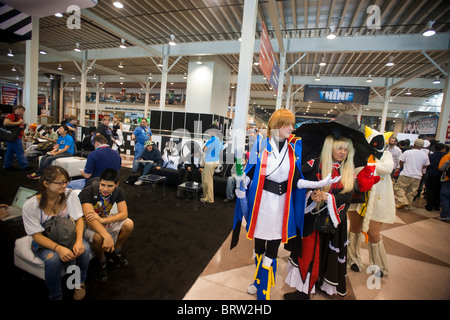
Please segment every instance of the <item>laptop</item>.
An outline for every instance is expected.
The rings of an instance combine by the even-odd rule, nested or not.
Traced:
[[[1,220],[4,221],[18,217],[22,215],[22,208],[25,202],[32,196],[37,193],[37,191],[22,187],[19,187],[12,203],[9,207],[8,210],[11,214],[7,217]]]

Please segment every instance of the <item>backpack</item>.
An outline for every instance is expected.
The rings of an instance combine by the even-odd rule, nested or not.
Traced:
[[[21,126],[5,126],[4,124],[5,116],[2,116],[0,120],[0,141],[10,142],[14,142],[18,137],[23,129]],[[14,114],[15,118],[15,122],[17,122],[17,115]]]

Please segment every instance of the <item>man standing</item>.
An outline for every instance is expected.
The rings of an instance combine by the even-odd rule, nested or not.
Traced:
[[[96,131],[96,135],[103,135],[107,140],[109,146],[111,147],[112,145],[112,132],[109,127],[110,119],[110,117],[108,116],[104,116],[101,121],[100,125],[98,126]]]
[[[446,172],[444,180],[442,183],[440,194],[441,202],[441,206],[442,210],[440,214],[440,219],[444,221],[450,221],[450,177],[448,173],[449,168],[450,164],[450,153],[448,153],[442,157],[439,163],[439,171]]]
[[[150,127],[148,127],[147,119],[143,118],[142,117],[140,126],[135,129],[132,135],[132,139],[136,141],[135,145],[135,149],[134,160],[137,160],[140,155],[143,151],[145,142],[149,140],[152,141],[152,133]]]
[[[106,169],[111,168],[117,171],[119,171],[121,167],[122,160],[120,156],[117,152],[113,150],[109,147],[107,139],[102,135],[95,135],[93,139],[95,150],[88,155],[84,170],[80,169],[81,175],[86,179],[81,179],[72,181],[68,186],[68,188],[77,189],[83,189],[84,185],[89,185],[93,180],[94,178],[99,177],[102,172]]]
[[[401,149],[397,146],[397,140],[395,137],[391,137],[388,142],[388,146],[387,146],[386,150],[391,152],[394,163],[394,168],[391,174],[391,177],[393,177],[396,172],[397,169],[399,169],[399,158],[402,153]]]
[[[446,153],[446,145],[441,143],[437,143],[435,147],[436,152],[429,154],[430,164],[427,169],[426,182],[426,199],[427,201],[425,207],[427,211],[440,210],[440,202],[441,204],[440,195],[442,182],[441,181],[442,172],[439,169],[439,163],[442,158]]]
[[[422,170],[426,168],[430,163],[428,156],[420,150],[424,145],[424,140],[418,138],[414,143],[413,149],[405,151],[399,158],[399,165],[404,168],[400,173],[398,180],[394,187],[394,191],[397,201],[396,209],[401,209],[407,207],[411,204],[419,186],[422,176]]]
[[[85,240],[89,242],[94,253],[99,261],[99,267],[96,275],[96,279],[101,282],[105,282],[109,279],[110,271],[107,265],[106,252],[110,257],[119,268],[123,268],[128,267],[129,263],[127,259],[122,252],[122,246],[131,234],[134,228],[134,224],[132,220],[128,218],[128,214],[125,193],[119,186],[119,176],[117,171],[113,169],[106,169],[101,174],[98,180],[94,181],[80,192],[79,197],[87,225],[84,235]],[[114,213],[112,209],[116,203],[118,213]]]
[[[218,137],[220,133],[218,126],[216,124],[212,124],[206,131],[205,134],[211,136],[203,148],[203,152],[206,152],[204,163],[204,168],[202,172],[202,177],[203,197],[199,198],[201,202],[214,203],[214,193],[213,176],[216,169],[220,163],[220,152],[223,148],[223,144]]]
[[[15,141],[7,143],[7,150],[4,159],[4,170],[12,170],[13,168],[12,164],[15,154],[20,167],[22,171],[30,170],[31,169],[27,160],[24,154],[22,139],[24,135],[24,124],[23,115],[25,111],[25,107],[21,105],[13,107],[13,112],[5,117],[4,122],[4,126],[20,126],[22,129],[19,135]]]

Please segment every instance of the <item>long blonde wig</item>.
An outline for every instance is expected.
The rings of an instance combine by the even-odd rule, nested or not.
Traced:
[[[330,135],[325,140],[320,157],[321,165],[321,175],[323,179],[329,174],[331,174],[332,170],[333,161],[332,156],[333,151],[338,150],[342,148],[348,151],[347,157],[341,162],[340,166],[341,182],[344,188],[341,192],[344,193],[351,191],[354,187],[354,164],[353,160],[355,151],[351,140],[347,138],[343,137],[336,139]],[[330,190],[330,185],[321,188],[326,192]]]
[[[276,110],[271,116],[268,123],[268,136],[271,137],[271,130],[274,129],[279,129],[283,127],[289,125],[293,125],[291,126],[295,127],[295,117],[293,113],[289,110],[284,108],[279,108],[281,109]]]

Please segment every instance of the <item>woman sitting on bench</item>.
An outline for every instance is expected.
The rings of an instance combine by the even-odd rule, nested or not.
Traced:
[[[44,170],[39,183],[38,193],[27,200],[23,206],[22,211],[23,222],[26,233],[33,237],[32,250],[35,255],[44,261],[45,269],[45,280],[49,293],[49,299],[57,300],[62,298],[61,278],[62,268],[73,264],[73,259],[80,272],[80,277],[75,282],[74,300],[84,299],[86,289],[84,284],[90,259],[90,248],[83,238],[84,226],[82,207],[77,194],[66,188],[69,182],[70,178],[66,170],[58,166],[49,166]],[[58,240],[55,240],[54,232],[49,227],[50,223],[55,230],[57,227]]]

